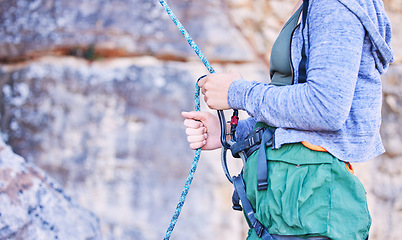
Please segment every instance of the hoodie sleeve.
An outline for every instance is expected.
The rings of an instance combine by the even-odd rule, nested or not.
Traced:
[[[272,126],[277,127],[314,131],[337,131],[342,127],[348,117],[352,102],[361,59],[363,42],[365,35],[365,30],[357,17],[337,0],[323,0],[319,1],[311,1],[308,14],[307,23],[303,33],[308,35],[309,42],[305,44],[308,48],[307,83],[279,87],[256,82],[248,82],[244,80],[240,80],[233,82],[229,89],[228,101],[231,108],[244,110],[258,121],[262,121]]]

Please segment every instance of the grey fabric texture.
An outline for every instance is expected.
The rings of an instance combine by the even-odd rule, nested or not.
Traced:
[[[324,147],[333,155],[343,161],[356,162],[366,161],[375,157],[384,152],[380,135],[382,92],[380,75],[385,71],[393,60],[393,54],[390,47],[391,35],[391,28],[389,20],[381,0],[310,0],[306,24],[304,28],[300,25],[293,34],[290,47],[291,63],[294,70],[293,75],[295,84],[286,86],[275,86],[259,82],[252,82],[240,79],[232,83],[229,89],[228,100],[229,106],[234,109],[245,110],[251,117],[245,120],[240,121],[237,130],[237,138],[242,139],[251,131],[257,121],[261,121],[276,128],[274,148],[278,148],[284,144],[305,141]],[[303,35],[307,50],[307,83],[298,84],[298,66],[301,59],[301,54]]]

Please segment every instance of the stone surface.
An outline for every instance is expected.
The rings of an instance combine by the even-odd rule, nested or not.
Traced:
[[[88,0],[81,1],[39,0],[31,1],[19,0],[13,1],[7,0],[0,2],[0,22],[3,23],[0,32],[0,59],[9,61],[49,54],[50,51],[56,54],[85,55],[89,47],[93,47],[97,54],[104,56],[124,56],[153,55],[163,58],[187,59],[193,57],[193,53],[179,33],[175,26],[157,1],[141,0],[128,1],[120,0],[115,1],[105,0],[92,1]],[[197,0],[195,1],[172,1],[171,6],[179,16],[192,35],[210,58],[222,61],[252,61],[254,57],[247,44],[236,29],[232,27],[226,15],[220,14],[222,3],[211,0],[206,1]],[[215,34],[223,31],[227,34]],[[199,11],[202,7],[203,11]]]
[[[28,160],[35,163],[63,184],[72,197],[99,216],[104,239],[157,239],[163,236],[180,195],[194,154],[188,147],[182,123],[181,111],[193,109],[193,90],[196,77],[191,75],[187,68],[187,64],[169,62],[161,63],[150,58],[103,61],[91,63],[73,58],[58,58],[50,57],[12,68],[5,67],[1,78],[3,106],[1,124],[12,127],[3,131],[3,136],[14,149]],[[197,173],[193,188],[199,188],[191,196],[181,217],[180,222],[185,228],[174,233],[175,237],[185,239],[201,222],[208,231],[197,233],[201,239],[209,238],[211,233],[218,236],[233,235],[233,227],[242,224],[241,214],[231,213],[230,204],[224,211],[223,207],[230,203],[231,189],[221,173],[220,165],[209,162],[203,173]],[[222,210],[238,220],[228,222]],[[238,227],[238,236],[242,236],[243,227]],[[209,224],[210,220],[217,221],[216,225]]]
[[[131,1],[117,0],[70,1],[52,0],[2,0],[0,4],[0,134],[7,144],[1,143],[0,158],[0,238],[54,239],[56,235],[61,239],[162,239],[178,200],[193,159],[193,152],[188,148],[180,111],[192,110],[195,79],[207,72],[157,1],[135,0]],[[167,1],[218,72],[237,70],[248,80],[268,81],[269,51],[280,29],[291,13],[295,0],[192,0]],[[402,184],[402,133],[398,124],[402,121],[402,91],[400,81],[402,77],[402,33],[398,26],[402,23],[401,0],[386,0],[384,2],[394,27],[392,44],[396,60],[383,77],[383,90],[384,94],[382,134],[387,153],[371,161],[355,165],[357,175],[366,187],[373,223],[370,240],[398,240],[402,234]],[[219,161],[219,151],[203,153],[191,189],[175,230],[171,239],[244,239],[247,231],[242,214],[231,210],[231,186],[223,175]],[[231,160],[233,172],[239,171],[240,161]]]
[[[61,186],[40,169],[32,164],[27,162],[21,157],[13,153],[10,147],[0,140],[0,239],[28,239],[32,240],[41,239],[101,239],[100,227],[98,218],[92,213],[82,208],[64,192]]]

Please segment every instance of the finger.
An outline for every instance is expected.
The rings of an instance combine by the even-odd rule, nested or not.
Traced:
[[[186,134],[189,136],[200,135],[204,135],[202,134],[206,133],[206,128],[204,127],[200,127],[202,128],[186,128]]]
[[[189,136],[187,137],[187,141],[190,143],[202,142],[206,140],[207,135],[205,134],[206,135],[202,134],[204,135]]]
[[[201,78],[198,82],[198,85],[201,89],[203,87],[208,77],[208,75],[205,77]]]
[[[188,119],[190,119],[204,121],[206,120],[206,113],[204,112],[192,111],[190,112],[182,112],[182,116]]]
[[[200,128],[204,126],[202,122],[192,119],[185,119],[183,123],[186,128],[191,128],[196,129]]]
[[[194,112],[196,111],[187,112],[183,111],[182,113],[181,111],[181,115],[186,118],[193,118]]]
[[[204,142],[191,143],[190,146],[190,148],[194,150],[201,148],[206,144],[206,141],[202,141]]]

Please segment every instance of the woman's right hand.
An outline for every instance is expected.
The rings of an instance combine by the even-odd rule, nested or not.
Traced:
[[[185,117],[184,124],[186,128],[187,139],[190,144],[190,148],[194,149],[202,148],[202,150],[212,150],[220,148],[222,146],[220,140],[220,125],[218,117],[208,112],[201,112],[194,111],[190,112],[182,112],[182,116]]]

